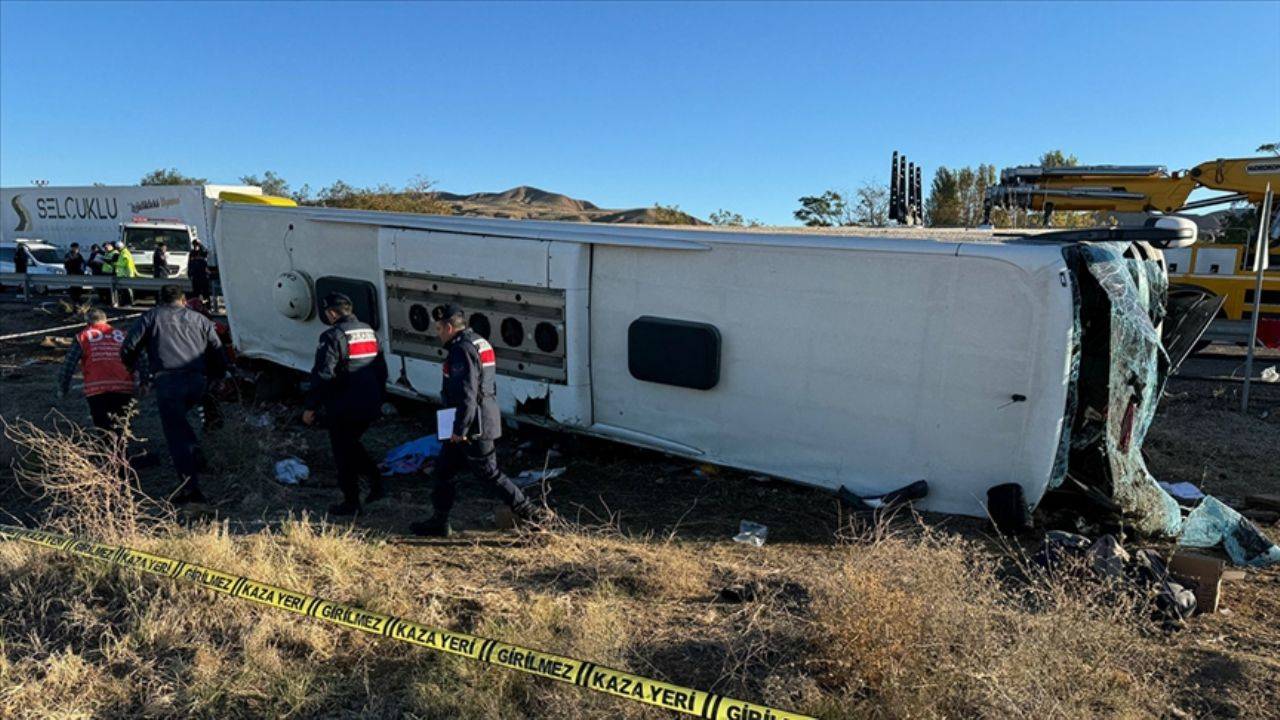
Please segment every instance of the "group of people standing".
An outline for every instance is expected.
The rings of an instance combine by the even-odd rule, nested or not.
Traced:
[[[187,416],[225,374],[226,360],[216,326],[209,317],[188,307],[184,291],[172,285],[161,288],[156,308],[144,314],[127,333],[111,325],[102,309],[90,309],[86,324],[67,353],[59,379],[60,396],[65,396],[77,369],[84,373],[84,392],[96,427],[118,435],[124,417],[137,398],[154,391],[160,421],[179,484],[174,503],[204,502],[199,482],[201,450]],[[329,508],[330,516],[350,516],[386,496],[379,468],[362,444],[362,437],[380,415],[389,370],[376,331],[356,317],[350,297],[334,292],[321,301],[321,319],[330,327],[320,336],[302,421],[308,425],[323,424],[327,428],[343,501]],[[439,433],[448,437],[434,467],[433,514],[426,521],[413,523],[410,530],[424,536],[450,536],[449,516],[457,494],[457,475],[464,467],[509,506],[517,518],[538,523],[550,520],[555,514],[531,501],[498,467],[495,443],[503,431],[496,395],[496,354],[486,339],[468,327],[464,310],[453,303],[432,309],[436,335],[448,351],[442,369],[441,402],[455,411],[453,425]],[[361,503],[360,478],[370,483],[368,493]]]
[[[133,254],[122,241],[91,245],[87,260],[83,255],[79,243],[72,243],[63,260],[63,267],[68,275],[115,276],[119,278],[135,278],[140,276]],[[198,240],[193,240],[188,260],[188,274],[192,282],[193,294],[207,304],[212,293],[212,285],[209,271],[208,252]],[[169,278],[174,276],[174,268],[169,262],[168,249],[165,242],[157,241],[151,259],[152,278]],[[132,305],[134,300],[132,288],[118,288],[117,293],[121,304]],[[80,303],[83,297],[83,288],[73,287],[68,291],[73,302]],[[99,296],[103,303],[110,303],[110,290],[100,289]]]

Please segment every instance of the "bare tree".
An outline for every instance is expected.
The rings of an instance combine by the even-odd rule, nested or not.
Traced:
[[[866,226],[879,227],[885,226],[888,221],[888,191],[884,184],[871,180],[867,180],[852,194],[856,201],[853,211],[854,218],[857,224]]]

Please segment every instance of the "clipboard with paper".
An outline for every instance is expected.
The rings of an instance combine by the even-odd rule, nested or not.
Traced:
[[[437,437],[441,440],[449,440],[452,434],[456,416],[456,408],[445,408],[437,411]]]

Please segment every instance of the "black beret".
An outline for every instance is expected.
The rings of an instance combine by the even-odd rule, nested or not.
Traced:
[[[431,312],[431,316],[433,320],[438,321],[448,320],[456,317],[465,316],[465,313],[461,306],[454,303],[447,303],[433,308]]]

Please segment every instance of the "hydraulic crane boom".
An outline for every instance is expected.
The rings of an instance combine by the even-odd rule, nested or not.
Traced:
[[[1111,165],[1044,168],[1036,166],[1023,166],[1002,170],[1000,184],[988,189],[985,201],[985,212],[988,222],[991,210],[996,206],[1043,211],[1048,218],[1054,210],[1134,212],[1174,212],[1180,210],[1243,200],[1253,203],[1261,201],[1268,183],[1280,189],[1280,157],[1258,157],[1254,158],[1218,159],[1202,163],[1188,170],[1169,173],[1164,166],[1117,166]],[[1226,191],[1232,194],[1188,204],[1187,200],[1192,191],[1200,187]]]

